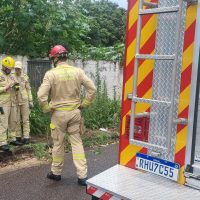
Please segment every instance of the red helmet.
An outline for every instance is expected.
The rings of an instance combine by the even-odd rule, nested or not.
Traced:
[[[51,48],[49,56],[50,58],[54,58],[62,54],[66,54],[69,52],[61,45],[57,45],[55,46],[52,48]]]

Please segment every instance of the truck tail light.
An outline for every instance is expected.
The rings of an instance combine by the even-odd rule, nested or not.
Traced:
[[[135,126],[134,135],[134,139],[141,141],[145,141],[146,142],[148,141],[149,125],[149,117],[138,117],[136,118],[135,119]],[[129,138],[130,131],[130,127],[131,119],[130,115],[128,115],[126,116],[126,120],[125,133],[128,138]]]

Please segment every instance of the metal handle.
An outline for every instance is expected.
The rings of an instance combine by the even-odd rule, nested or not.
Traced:
[[[175,119],[174,122],[176,124],[187,125],[188,124],[188,120],[184,118],[177,118],[179,119]]]
[[[148,7],[149,8],[158,8],[158,4],[157,3],[147,2],[143,1],[143,5]]]

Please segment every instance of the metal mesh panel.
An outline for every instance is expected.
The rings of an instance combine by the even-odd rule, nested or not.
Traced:
[[[178,4],[178,0],[158,0],[159,6],[160,7],[164,7],[177,6]]]
[[[30,80],[31,87],[35,88],[37,90],[41,84],[44,76],[46,72],[50,69],[51,69],[51,62],[47,60],[38,60],[34,61],[28,61],[28,73]]]
[[[161,100],[170,101],[171,90],[172,74],[173,65],[173,61],[155,61],[154,73],[153,78],[154,76],[153,85],[153,98],[156,99]]]
[[[182,9],[181,28],[180,33],[181,37],[180,37],[178,42],[179,46],[179,52],[176,53],[175,50],[177,22],[177,13],[172,13],[162,14],[158,15],[158,24],[156,36],[156,50],[155,54],[162,55],[162,54],[167,55],[177,54],[178,58],[178,63],[176,77],[176,81],[175,85],[172,85],[172,78],[173,72],[174,62],[172,61],[168,61],[156,60],[155,62],[153,80],[153,99],[163,100],[167,101],[171,101],[172,87],[175,87],[174,105],[173,112],[173,116],[169,116],[170,112],[168,107],[160,106],[153,104],[151,108],[150,119],[150,127],[149,142],[153,144],[158,144],[167,148],[166,143],[168,131],[168,122],[170,117],[176,120],[178,112],[178,104],[180,85],[181,72],[182,62],[182,56],[184,36],[186,8],[186,4],[184,4]],[[176,130],[176,124],[173,124],[171,138],[171,147],[169,153],[165,152],[162,156],[163,159],[174,161],[175,148]],[[159,7],[164,7],[177,6],[179,2],[176,0],[159,0]],[[151,154],[153,150],[149,150],[149,154]]]

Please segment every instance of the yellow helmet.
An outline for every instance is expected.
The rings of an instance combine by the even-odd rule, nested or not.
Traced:
[[[2,61],[2,66],[3,66],[9,69],[13,69],[15,65],[15,62],[13,58],[9,56],[5,57]]]

